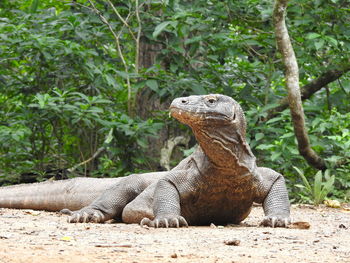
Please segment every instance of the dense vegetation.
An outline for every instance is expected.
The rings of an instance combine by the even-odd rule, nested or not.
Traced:
[[[222,93],[231,96],[240,102],[245,110],[248,123],[248,140],[258,159],[258,164],[276,169],[285,175],[293,199],[297,201],[314,201],[313,195],[304,189],[308,181],[315,182],[309,186],[315,192],[332,190],[328,197],[350,200],[350,172],[350,42],[350,9],[346,0],[289,1],[287,23],[299,66],[306,122],[312,147],[326,162],[328,169],[324,176],[308,165],[298,151],[288,108],[281,106],[286,95],[284,72],[280,54],[276,49],[272,17],[273,3],[267,0],[221,1],[154,1],[74,0],[68,1],[8,0],[0,2],[0,183],[16,183],[30,176],[40,181],[54,174],[73,176],[73,172],[90,176],[121,176],[129,173],[156,170],[159,156],[150,152],[150,139],[154,142],[159,134],[189,133],[186,129],[167,117],[166,108],[170,100],[178,96],[193,94]],[[167,138],[160,136],[156,145],[162,145]]]

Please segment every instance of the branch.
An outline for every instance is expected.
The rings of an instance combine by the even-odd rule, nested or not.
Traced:
[[[100,10],[99,11],[91,0],[88,0],[91,5],[92,5],[93,9],[97,15],[99,15],[100,18],[103,23],[106,24],[113,36],[115,40],[117,48],[118,54],[122,61],[126,75],[126,79],[128,91],[128,112],[131,116],[133,111],[132,106],[132,91],[129,73],[129,68],[126,62],[124,55],[123,55],[119,39],[125,25],[129,28],[129,27],[126,20],[122,19],[124,25],[121,29],[118,34],[115,32],[112,26],[108,21],[103,15]],[[109,1],[110,5],[116,10],[112,3]],[[131,14],[126,18],[128,19],[130,15]]]
[[[142,26],[140,16],[140,10],[139,1],[137,0],[135,2],[135,10],[138,26],[137,32],[137,36],[135,40],[136,46],[135,64],[135,71],[138,75],[139,67],[139,61],[140,43],[140,39],[142,30]]]
[[[93,156],[86,160],[66,170],[69,172],[73,172],[79,167],[88,163],[93,160],[101,154],[105,149],[105,147],[100,147],[93,155]]]
[[[318,156],[316,152],[311,147],[307,132],[305,126],[305,120],[304,111],[302,106],[301,95],[299,84],[299,70],[297,62],[287,29],[285,21],[286,12],[288,0],[275,0],[275,3],[273,12],[273,16],[275,28],[275,33],[278,49],[282,56],[282,60],[285,66],[286,85],[288,93],[288,100],[295,134],[298,144],[299,153],[304,157],[309,164],[318,169],[325,169],[326,167],[324,160]]]
[[[301,99],[304,100],[308,99],[315,93],[321,89],[325,87],[330,83],[337,80],[346,73],[350,71],[350,63],[345,65],[339,69],[331,69],[321,74],[318,78],[313,80],[309,83],[301,87]],[[279,101],[279,105],[276,107],[269,110],[268,115],[266,119],[270,119],[274,117],[277,113],[282,111],[289,107],[288,98],[284,98]]]
[[[161,150],[160,157],[160,166],[164,168],[168,171],[171,169],[170,166],[170,159],[174,149],[176,146],[182,144],[187,146],[189,142],[190,138],[191,137],[178,136],[177,137],[173,137],[167,140],[167,141],[164,146]]]
[[[124,19],[123,18],[113,4],[110,0],[107,0],[107,1],[112,8],[114,12],[120,20],[128,30],[133,39],[136,41],[136,40],[135,36],[126,20]]]

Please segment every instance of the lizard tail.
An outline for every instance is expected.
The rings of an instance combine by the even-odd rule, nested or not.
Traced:
[[[72,210],[78,210],[85,206],[89,205],[93,201],[104,191],[112,185],[120,180],[120,178],[105,178],[101,179],[97,178],[91,178],[77,177],[79,178],[57,181],[51,181],[29,184],[22,184],[11,186],[0,187],[0,207],[4,208],[30,209],[52,211],[59,211],[65,208]]]

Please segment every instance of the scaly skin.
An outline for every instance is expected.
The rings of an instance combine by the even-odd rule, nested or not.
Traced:
[[[199,144],[197,150],[191,155],[183,160],[169,172],[164,172],[144,174],[135,174],[119,179],[109,189],[101,190],[102,194],[90,204],[76,211],[66,209],[62,211],[70,215],[68,222],[103,222],[110,219],[120,219],[126,223],[138,223],[152,227],[185,227],[189,225],[198,225],[238,223],[245,219],[248,215],[254,202],[263,204],[265,216],[261,224],[265,226],[278,227],[283,227],[290,223],[290,216],[288,195],[283,176],[268,168],[256,166],[255,158],[246,142],[245,135],[246,124],[243,112],[238,103],[231,98],[223,95],[215,94],[202,96],[193,96],[175,99],[170,106],[171,115],[183,123],[191,127]],[[47,204],[54,206],[55,200],[47,193]]]
[[[38,183],[13,185],[13,186],[0,187],[0,207],[7,208],[30,209],[53,211],[58,211],[65,208],[76,210],[88,205],[101,195],[102,193],[112,185],[118,183],[121,178],[106,178],[102,179],[94,178],[83,178],[77,178],[58,181],[49,181]]]

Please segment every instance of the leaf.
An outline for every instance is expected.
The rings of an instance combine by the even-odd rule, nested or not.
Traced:
[[[142,148],[146,148],[148,146],[147,142],[143,139],[139,138],[141,139],[138,139],[136,140],[138,145],[142,147]]]
[[[75,95],[76,95],[80,97],[87,102],[91,102],[90,101],[89,97],[82,93],[78,92],[73,92],[70,94]]]
[[[267,111],[276,107],[280,105],[277,103],[271,103],[269,104],[268,104],[265,106],[261,108],[261,112],[267,112]]]
[[[273,118],[267,121],[266,124],[270,124],[278,121],[283,120],[283,117],[277,117]]]
[[[255,140],[257,141],[261,140],[264,136],[264,134],[262,133],[259,133],[255,134]]]
[[[113,130],[115,129],[111,128],[107,136],[106,137],[105,141],[104,142],[105,144],[109,144],[113,139],[114,138],[113,134]]]
[[[84,118],[86,119],[82,119],[82,120],[89,128],[93,127],[93,126],[92,122],[88,119]]]
[[[30,7],[30,11],[31,13],[35,13],[37,11],[39,3],[39,0],[33,0],[31,6]]]
[[[333,46],[337,46],[338,45],[338,41],[334,38],[327,36],[326,38],[328,42],[332,44]]]
[[[62,239],[60,240],[65,241],[71,241],[73,238],[70,236],[64,236],[60,238]]]
[[[321,195],[322,199],[319,201],[323,201],[326,196],[327,196],[330,191],[332,191],[335,179],[335,177],[333,174],[326,182],[324,185],[320,195]]]
[[[268,144],[270,145],[265,144],[261,144],[257,146],[256,149],[263,150],[268,150],[274,148],[274,145]]]
[[[197,95],[202,95],[207,93],[205,89],[201,86],[197,85],[195,85],[191,87],[192,91]]]
[[[111,104],[112,102],[113,101],[106,99],[93,97],[97,99],[94,100],[94,103],[99,104]]]
[[[337,200],[325,200],[324,203],[326,206],[334,208],[341,208],[341,203]]]
[[[257,41],[253,39],[247,39],[249,40],[244,40],[244,43],[248,45],[252,45],[251,46],[253,45],[258,46],[262,46],[260,45],[262,44]]]
[[[246,85],[239,93],[239,97],[240,97],[245,100],[253,103],[259,105],[261,105],[261,103],[259,99],[255,96],[252,95],[253,89],[254,88],[250,85]]]
[[[322,39],[321,40],[314,43],[316,49],[318,50],[323,47],[325,41]]]
[[[26,214],[28,214],[34,216],[39,216],[41,213],[39,211],[35,211],[30,209],[27,209],[22,211]]]
[[[197,147],[195,146],[193,147],[192,147],[189,149],[184,149],[183,152],[184,156],[186,156],[186,157],[190,155],[195,151]]]
[[[164,31],[167,26],[173,22],[171,21],[165,21],[155,27],[155,29],[152,35],[154,38],[158,38],[157,37],[162,31]]]
[[[102,108],[94,106],[93,106],[87,110],[87,112],[94,113],[103,113],[104,111]]]
[[[109,85],[113,87],[118,87],[118,83],[116,82],[115,78],[110,75],[111,74],[108,74],[104,75],[104,76],[108,84]]]
[[[175,73],[178,68],[178,65],[173,63],[171,63],[170,66],[170,71],[174,73]]]
[[[282,153],[280,152],[274,152],[271,156],[271,160],[274,161],[280,157]]]
[[[308,193],[309,192],[311,194],[312,194],[312,190],[311,186],[305,176],[300,169],[294,166],[293,167],[297,172],[301,178]]]
[[[158,83],[157,80],[151,79],[146,81],[146,85],[152,90],[158,93],[159,91],[158,87]]]
[[[128,73],[127,73],[123,71],[118,71],[117,69],[116,73],[120,76],[125,79],[128,79],[129,76]]]
[[[189,44],[198,42],[202,40],[202,36],[200,36],[202,35],[198,36],[185,40],[184,44],[187,45]]]
[[[303,189],[307,188],[303,185],[301,184],[300,184],[296,184],[293,186]]]
[[[286,133],[279,137],[280,139],[293,137],[294,135],[294,133],[292,132],[288,132],[290,133]]]
[[[322,171],[318,171],[315,176],[314,181],[313,191],[314,201],[316,205],[320,203],[322,201],[321,198],[322,180]]]
[[[35,97],[38,102],[39,105],[42,110],[45,106],[46,104],[47,106],[48,102],[51,98],[49,94],[37,94]]]
[[[12,139],[15,141],[19,142],[21,139],[21,138],[18,134],[14,133],[13,135],[12,133]]]
[[[302,221],[300,222],[294,222],[288,226],[287,227],[287,228],[294,229],[309,229],[310,227],[310,223],[306,222],[302,222]]]
[[[307,35],[307,39],[311,40],[314,39],[319,38],[321,35],[317,33],[310,33]]]

